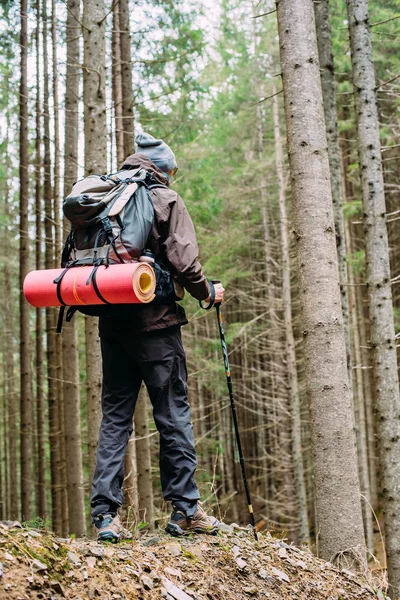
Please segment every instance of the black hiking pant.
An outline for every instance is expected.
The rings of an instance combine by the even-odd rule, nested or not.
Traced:
[[[163,497],[189,516],[193,516],[200,495],[194,477],[197,462],[187,392],[187,382],[186,359],[179,326],[145,334],[128,334],[116,333],[115,337],[101,337],[103,369],[102,409],[103,415],[100,430],[95,471],[92,486],[91,506],[93,518],[99,514],[114,513],[123,502],[122,487],[124,476],[124,458],[128,441],[133,429],[132,420],[140,386],[144,380],[152,403],[154,420],[160,436],[160,474]]]

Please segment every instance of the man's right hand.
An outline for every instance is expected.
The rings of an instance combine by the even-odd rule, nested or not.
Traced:
[[[215,293],[215,297],[214,304],[221,303],[223,302],[224,296],[224,290],[225,292],[223,285],[220,283],[216,283],[218,284],[214,284]],[[209,295],[208,297],[205,301],[206,303],[210,303],[211,298]]]

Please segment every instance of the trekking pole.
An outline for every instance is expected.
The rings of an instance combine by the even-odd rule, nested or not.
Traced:
[[[216,310],[221,343],[225,369],[226,375],[227,385],[229,393],[231,409],[237,445],[241,469],[251,523],[256,541],[258,540],[254,515],[249,488],[245,468],[244,458],[242,448],[237,416],[232,383],[228,355],[223,326],[221,308],[221,303],[215,303]],[[211,280],[212,285],[221,282],[218,280]]]

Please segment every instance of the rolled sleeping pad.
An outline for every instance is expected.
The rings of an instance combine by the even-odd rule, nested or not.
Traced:
[[[93,266],[70,267],[64,274],[59,285],[59,293],[57,293],[57,283],[53,282],[63,273],[64,269],[55,269],[32,271],[26,276],[23,288],[25,297],[30,304],[35,307],[53,307],[62,305],[61,298],[64,304],[68,306],[115,304],[134,304],[151,302],[155,296],[156,278],[153,268],[145,263],[133,262],[124,264],[114,264],[107,267],[102,265],[97,267],[93,278]]]

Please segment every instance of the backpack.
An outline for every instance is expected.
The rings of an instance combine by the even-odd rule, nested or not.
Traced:
[[[61,266],[65,269],[54,282],[59,286],[67,269],[84,265],[93,265],[92,275],[94,283],[97,266],[137,261],[143,254],[154,221],[154,210],[149,191],[156,187],[167,188],[167,186],[156,181],[142,168],[131,170],[124,170],[108,175],[91,175],[76,182],[63,204],[64,215],[71,222],[71,230],[66,240],[62,254]],[[170,272],[162,265],[156,262],[154,266],[156,277],[156,297],[152,302],[163,303],[183,299],[183,290],[177,289]],[[120,305],[105,305],[70,307],[67,312],[66,320],[70,321],[76,310],[91,316],[116,316],[124,318],[135,318],[135,306],[130,304]],[[62,305],[60,312],[57,331],[61,331],[64,309]]]
[[[61,267],[88,265],[96,266],[130,262],[139,258],[145,248],[154,221],[154,210],[148,190],[154,187],[168,187],[157,182],[143,169],[125,170],[109,175],[91,175],[75,183],[70,194],[65,199],[63,205],[64,216],[71,222],[71,230],[66,240],[62,256]]]

